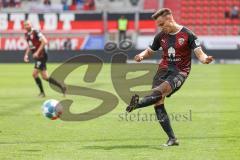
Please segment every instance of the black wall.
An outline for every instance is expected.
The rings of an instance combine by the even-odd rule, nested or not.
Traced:
[[[48,62],[63,62],[72,57],[79,55],[83,55],[88,54],[97,56],[103,60],[105,62],[111,62],[111,57],[115,54],[113,53],[107,53],[102,50],[85,50],[81,51],[49,51],[48,54],[48,58],[49,56]],[[238,50],[207,50],[206,53],[213,56],[216,60],[221,59],[225,59],[232,60],[239,59],[240,61],[240,49]],[[0,51],[0,63],[23,63],[23,61],[24,51]],[[127,51],[128,59],[133,59],[135,55],[141,52],[141,50],[129,50],[131,51]],[[159,53],[154,54],[154,56],[150,59],[160,59],[161,54],[160,50]],[[192,56],[194,60],[195,58],[196,60],[196,56]],[[118,51],[114,53],[119,53],[122,51]]]

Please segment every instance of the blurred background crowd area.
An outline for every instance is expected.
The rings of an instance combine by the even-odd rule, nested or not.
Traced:
[[[103,49],[105,42],[112,41],[118,43],[122,40],[128,39],[135,43],[137,49],[143,49],[150,44],[154,35],[160,31],[150,16],[157,10],[164,7],[172,9],[175,20],[179,23],[187,27],[200,37],[201,42],[206,48],[215,49],[240,49],[240,0],[1,0],[0,7],[0,50],[21,50],[27,47],[23,35],[23,21],[29,19],[33,22],[34,28],[42,29],[42,32],[46,33],[49,40],[49,49],[70,49],[74,50],[95,49]]]
[[[239,28],[240,22],[240,0],[1,0],[0,7],[1,7],[1,11],[16,12],[22,11],[27,12],[78,12],[113,11],[126,12],[141,11],[148,11],[153,12],[162,7],[167,7],[171,8],[174,12],[175,19],[180,23],[188,27],[193,30],[198,34],[203,35],[238,35],[240,32]]]

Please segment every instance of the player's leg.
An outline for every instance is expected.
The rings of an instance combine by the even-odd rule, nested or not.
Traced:
[[[160,101],[161,101],[161,99],[167,95],[172,92],[171,86],[167,83],[169,82],[164,82],[160,84],[159,89],[160,90],[157,90],[153,89],[153,93],[150,95],[145,97],[140,101],[139,102],[137,106],[137,108],[140,108],[155,104]]]
[[[172,89],[168,82],[164,82],[162,83],[161,83],[158,90],[153,90],[153,93],[150,95],[146,96],[139,101],[138,102],[139,97],[136,95],[133,96],[130,104],[126,109],[127,112],[131,112],[133,110],[149,106],[155,104],[161,100],[161,99],[167,95],[172,92]]]
[[[47,59],[48,59],[47,55],[39,62],[41,62],[39,66],[39,70],[42,72],[40,72],[43,79],[56,86],[61,89],[61,90],[65,97],[66,87],[63,85],[62,85],[56,80],[51,77],[48,76],[47,67],[46,62],[47,64]]]
[[[164,104],[164,99],[160,99],[162,100],[155,104],[155,111],[157,115],[157,117],[163,129],[166,133],[168,135],[169,139],[165,145],[166,146],[180,145],[177,139],[174,134],[173,130],[170,123],[170,120],[167,114]],[[180,89],[184,82],[186,78],[187,77],[177,72],[171,72],[166,79],[166,82],[171,86],[172,90],[170,93],[166,94],[167,97],[169,97],[178,90]],[[154,90],[161,90],[161,86],[157,86],[159,87],[154,88]]]
[[[60,88],[63,94],[65,95],[66,89],[66,87],[62,85],[56,80],[53,78],[48,76],[48,74],[47,70],[43,70],[40,72],[43,79],[56,86]]]
[[[43,87],[42,82],[38,75],[39,74],[39,70],[35,68],[34,69],[32,73],[32,75],[40,91],[39,97],[40,96],[44,97],[45,95],[45,93]]]
[[[154,107],[157,118],[163,130],[164,130],[168,137],[169,138],[166,144],[163,145],[168,146],[179,145],[179,143],[176,137],[175,136],[175,135],[171,126],[170,120],[168,116],[167,112],[164,105],[164,101],[165,97],[163,97],[160,101],[155,104],[155,107]]]

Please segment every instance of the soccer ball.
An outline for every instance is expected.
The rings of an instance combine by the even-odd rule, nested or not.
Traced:
[[[62,113],[62,107],[59,102],[59,101],[52,99],[48,100],[47,100],[43,103],[42,108],[43,115],[48,118],[52,120],[55,120],[59,118]]]

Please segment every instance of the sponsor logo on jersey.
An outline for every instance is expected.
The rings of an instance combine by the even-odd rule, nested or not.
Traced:
[[[197,39],[194,41],[196,46],[200,46],[200,44],[201,44],[199,39]]]
[[[179,45],[183,45],[185,40],[183,39],[185,38],[179,38],[178,41]]]
[[[167,60],[172,62],[181,61],[181,58],[177,58],[175,57],[176,53],[175,49],[172,47],[171,46],[168,50],[168,59]]]

